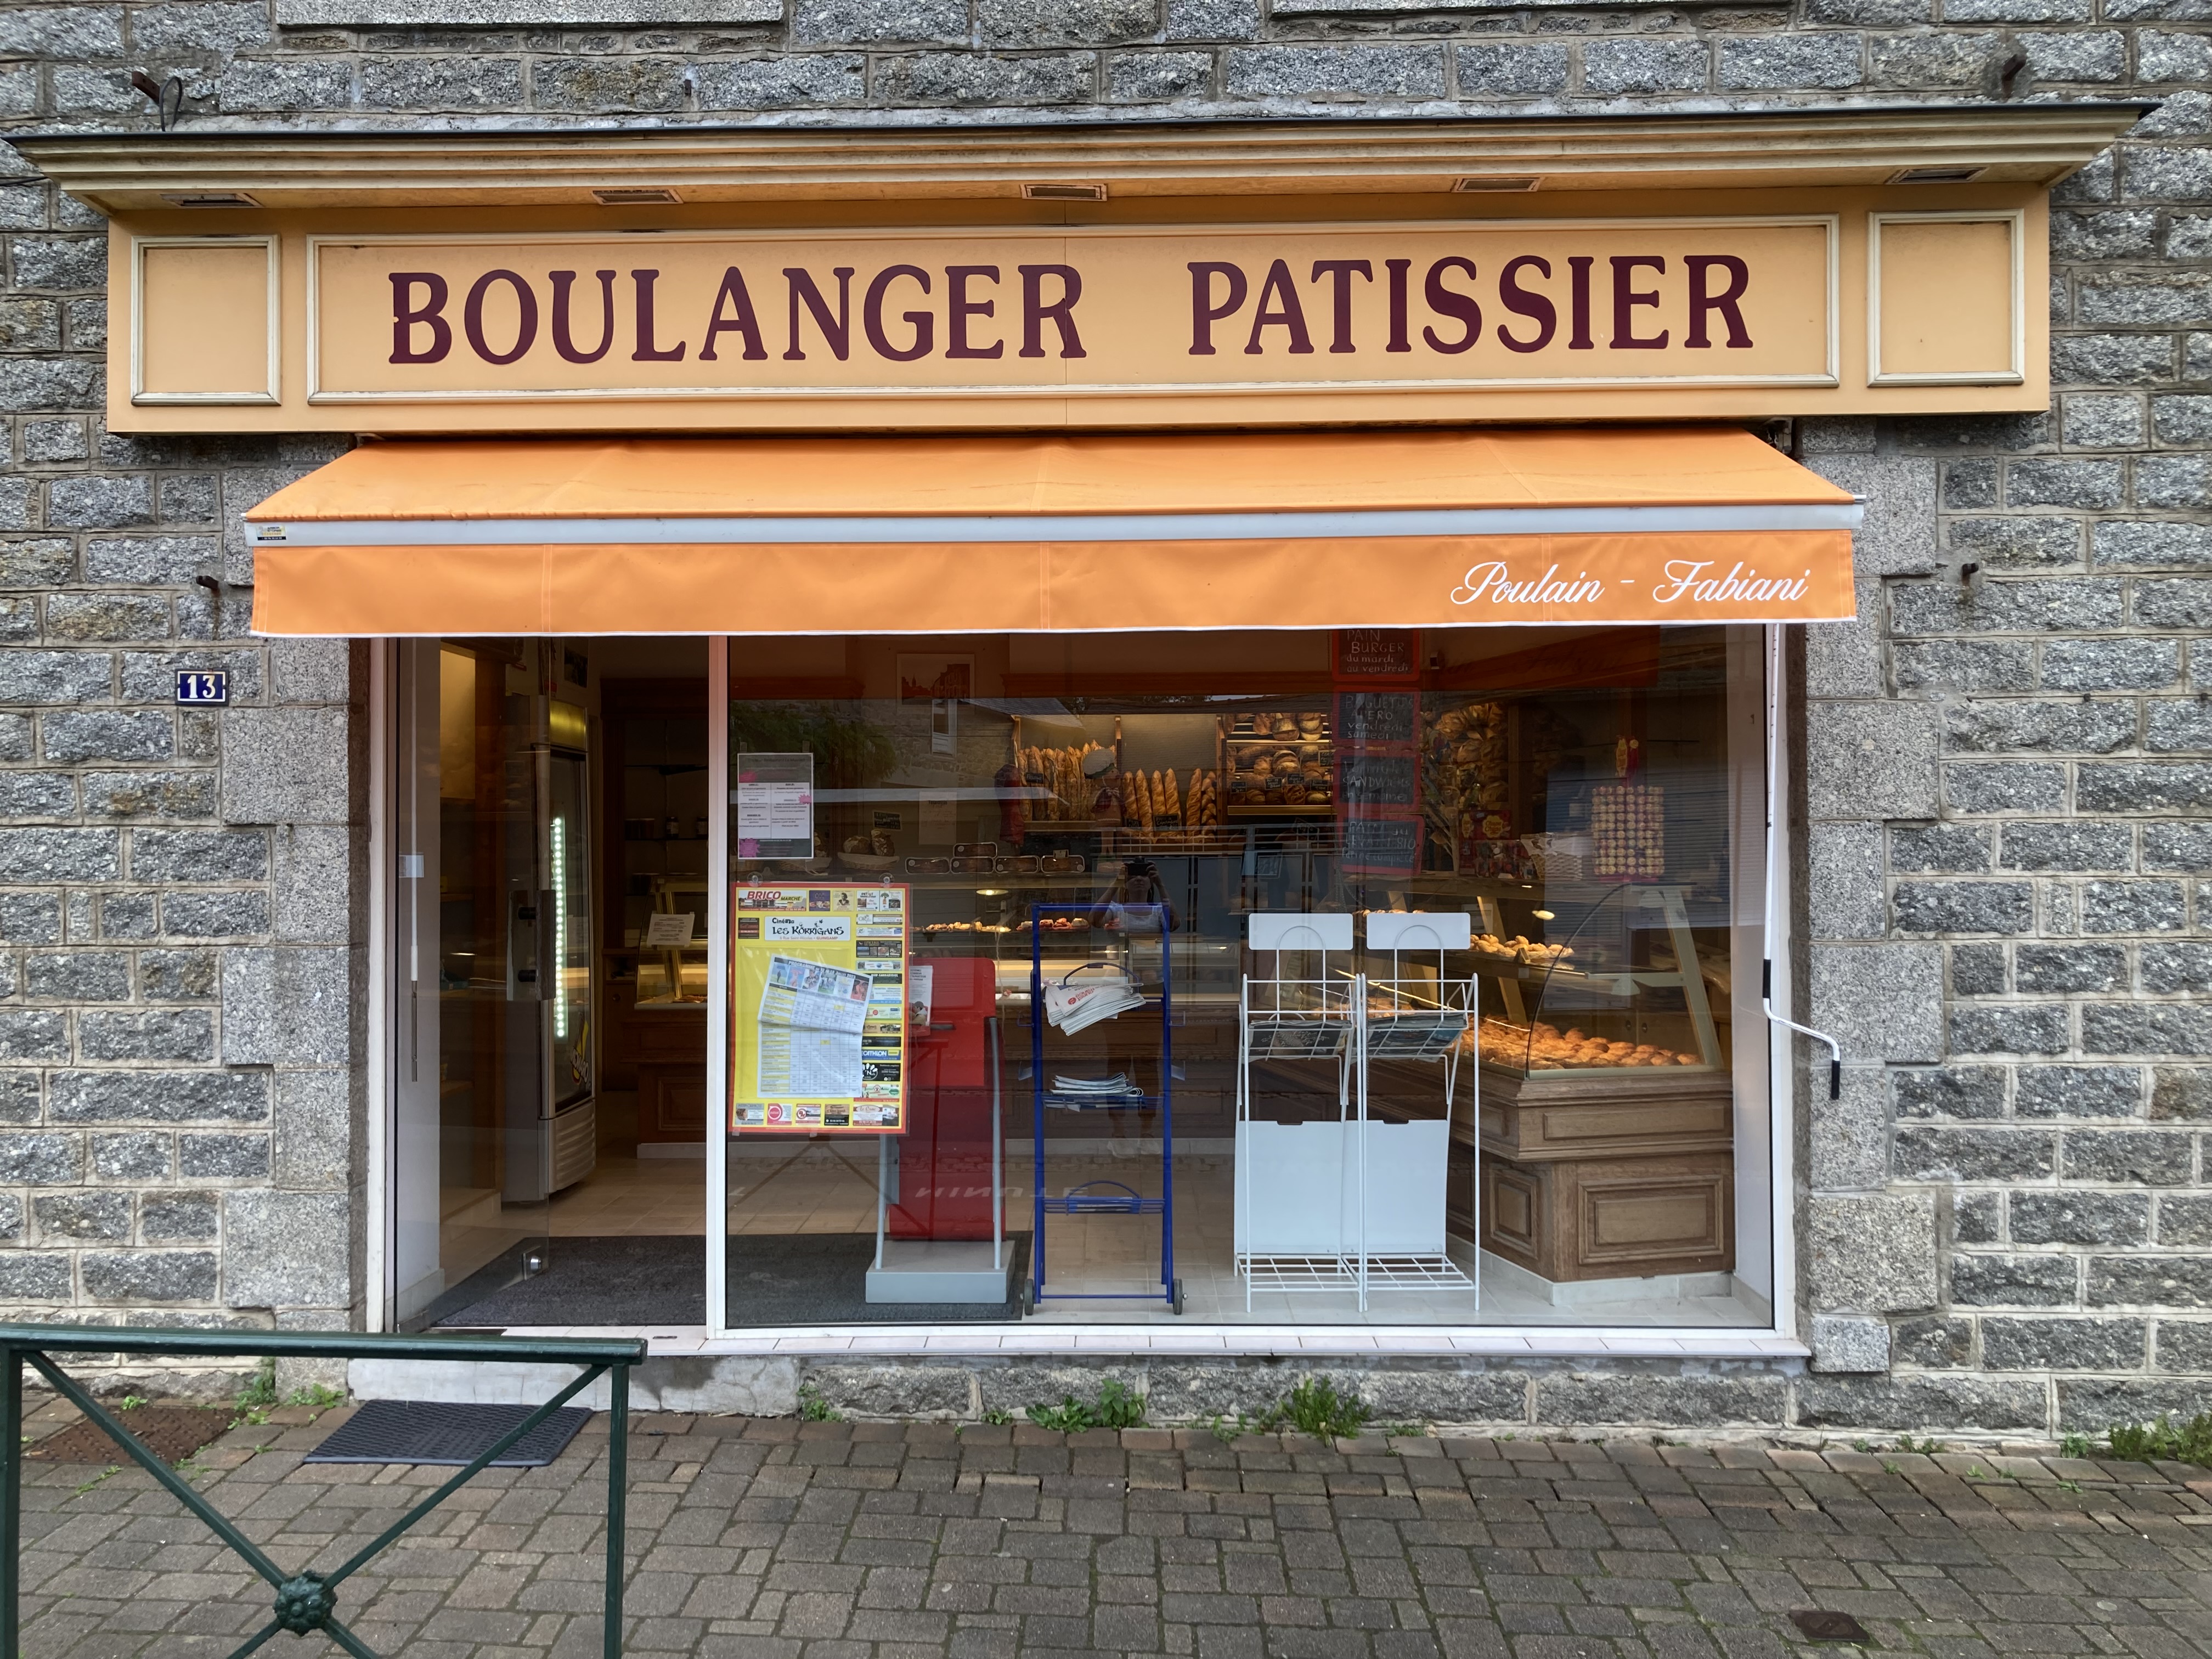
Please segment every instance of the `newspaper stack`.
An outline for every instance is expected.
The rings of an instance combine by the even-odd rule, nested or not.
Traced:
[[[1097,1023],[1144,1005],[1144,1000],[1125,973],[1116,969],[1110,973],[1079,981],[1063,981],[1045,988],[1046,1015],[1049,1023],[1065,1034],[1073,1035]]]
[[[1055,1074],[1052,1085],[1053,1093],[1076,1097],[1094,1097],[1103,1098],[1122,1097],[1139,1092],[1126,1073],[1117,1073],[1109,1079],[1077,1079]]]
[[[1047,1100],[1054,1105],[1077,1109],[1110,1105],[1141,1097],[1140,1091],[1124,1073],[1103,1079],[1078,1079],[1054,1074]]]

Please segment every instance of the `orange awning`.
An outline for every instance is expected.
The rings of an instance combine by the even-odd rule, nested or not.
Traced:
[[[1850,534],[1860,518],[1855,499],[1740,429],[1672,427],[1282,434],[404,441],[368,443],[279,492],[246,514],[256,552],[255,631],[280,635],[839,634],[1810,621],[1853,615]]]

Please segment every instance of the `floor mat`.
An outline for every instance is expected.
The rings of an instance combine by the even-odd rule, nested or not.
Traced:
[[[101,1402],[118,1419],[125,1429],[165,1462],[175,1463],[216,1439],[231,1427],[237,1414],[230,1408],[188,1406],[143,1406],[122,1412],[112,1400]],[[23,1455],[33,1460],[105,1465],[131,1463],[130,1455],[90,1419],[86,1418],[27,1448]]]
[[[532,1413],[531,1406],[376,1401],[365,1403],[351,1418],[302,1460],[307,1462],[445,1465],[466,1466]],[[490,1463],[492,1468],[530,1468],[548,1465],[562,1451],[592,1414],[586,1408],[569,1407],[557,1410]]]
[[[454,1327],[703,1325],[706,1322],[702,1240],[696,1236],[611,1236],[552,1238],[518,1248],[441,1299],[436,1326]],[[1000,1304],[892,1304],[867,1303],[864,1281],[876,1249],[873,1234],[814,1233],[794,1235],[739,1235],[727,1241],[731,1324],[742,1326],[976,1322],[1019,1318],[1018,1296]],[[1008,1234],[1006,1240],[1017,1290],[1027,1267],[1027,1234]],[[544,1271],[520,1279],[516,1264],[525,1249],[545,1252]]]

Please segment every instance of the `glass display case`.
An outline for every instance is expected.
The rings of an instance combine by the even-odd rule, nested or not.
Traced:
[[[1522,1081],[1568,1080],[1596,1073],[1629,1088],[1694,1073],[1710,1078],[1727,1064],[1708,985],[1717,981],[1724,1006],[1729,984],[1724,937],[1700,945],[1689,921],[1685,890],[1680,885],[1621,884],[1580,893],[1565,883],[1547,890],[1555,920],[1581,912],[1557,944],[1506,940],[1487,928],[1478,939],[1479,971],[1498,981],[1500,1011],[1482,1022],[1479,1033],[1480,1064],[1493,1073]]]
[[[1694,893],[1680,883],[1549,881],[1544,890],[1557,942],[1515,945],[1490,927],[1477,942],[1478,970],[1498,994],[1478,1029],[1483,1244],[1496,1255],[1554,1283],[1716,1273],[1733,1264],[1733,1103],[1728,1019],[1732,985],[1726,928],[1692,927]]]

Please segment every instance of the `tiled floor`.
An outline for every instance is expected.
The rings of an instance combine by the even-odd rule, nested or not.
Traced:
[[[697,1236],[703,1231],[705,1211],[704,1159],[643,1159],[602,1155],[592,1176],[555,1197],[550,1206],[550,1231],[556,1237],[658,1235]]]
[[[1047,1322],[1387,1326],[1425,1325],[1754,1328],[1769,1322],[1754,1306],[1724,1295],[1685,1295],[1623,1280],[1620,1298],[1562,1308],[1528,1292],[1525,1276],[1486,1272],[1480,1297],[1474,1287],[1371,1291],[1364,1314],[1352,1290],[1248,1293],[1232,1263],[1233,1158],[1211,1154],[1176,1158],[1176,1273],[1183,1280],[1186,1308],[1181,1317],[1139,1298],[1158,1291],[1161,1234],[1157,1217],[1110,1214],[1048,1218],[1045,1243],[1048,1297],[1034,1316]],[[737,1157],[729,1163],[729,1226],[733,1234],[870,1233],[874,1231],[878,1152],[873,1146],[816,1144]],[[593,1176],[553,1201],[550,1226],[554,1236],[697,1235],[703,1229],[705,1170],[698,1160],[603,1158]],[[1048,1158],[1047,1190],[1058,1194],[1082,1183],[1122,1182],[1145,1194],[1158,1191],[1158,1158],[1085,1152]],[[1006,1166],[1009,1226],[1030,1229],[1030,1162],[1010,1155]],[[1477,1271],[1474,1249],[1463,1241],[1453,1241],[1452,1261],[1471,1278]],[[1119,1293],[1111,1300],[1052,1300],[1052,1291]]]

